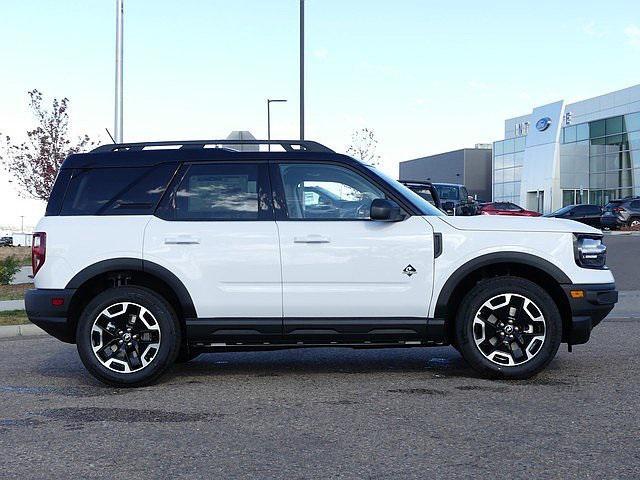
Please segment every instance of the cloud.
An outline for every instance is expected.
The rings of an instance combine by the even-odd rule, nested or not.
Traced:
[[[598,25],[594,20],[590,20],[583,23],[582,28],[582,32],[588,36],[597,38],[601,38],[605,36],[605,30]]]
[[[636,48],[640,48],[640,28],[636,25],[630,25],[624,29],[624,33],[626,36],[628,45]]]

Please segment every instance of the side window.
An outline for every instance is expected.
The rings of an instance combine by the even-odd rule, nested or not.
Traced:
[[[589,207],[583,206],[578,206],[577,208],[576,206],[575,213],[577,215],[587,215],[591,212],[589,212]]]
[[[371,203],[375,198],[385,198],[385,194],[368,180],[364,177],[344,167],[335,165],[315,163],[283,164],[279,166],[289,219],[324,220],[342,220],[369,219]]]
[[[630,207],[631,208],[636,209],[640,209],[640,200],[635,200],[631,202]]]
[[[174,209],[173,220],[197,220],[201,221],[222,220],[267,220],[272,219],[268,204],[268,193],[266,189],[266,166],[255,164],[239,164],[218,163],[214,164],[195,164],[190,166],[184,175],[174,195],[173,201]]]
[[[601,215],[602,211],[600,207],[594,206],[589,206],[588,205],[586,214],[591,215]],[[640,202],[638,202],[638,207],[640,207]]]
[[[59,215],[115,215],[152,214],[156,205],[170,180],[176,166],[167,164],[156,167],[106,168],[80,169],[73,172]]]

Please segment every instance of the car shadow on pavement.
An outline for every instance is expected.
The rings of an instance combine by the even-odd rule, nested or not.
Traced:
[[[480,378],[453,348],[411,349],[362,349],[324,348],[308,348],[267,352],[246,352],[206,353],[187,363],[175,365],[165,377],[174,381],[180,381],[180,378],[236,375],[252,377],[273,377],[303,375],[344,374],[362,374],[424,372],[445,376],[466,376],[474,378]]]

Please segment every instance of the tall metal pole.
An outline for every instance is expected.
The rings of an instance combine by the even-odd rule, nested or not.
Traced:
[[[114,130],[116,143],[123,143],[123,17],[124,13],[123,0],[116,0],[116,48],[115,71],[115,107]]]
[[[299,78],[300,86],[300,140],[304,140],[305,136],[305,95],[304,91],[305,77],[304,73],[305,63],[304,25],[305,23],[304,14],[305,0],[300,0],[300,80]]]
[[[268,98],[267,103],[267,124],[268,122],[267,129],[267,140],[270,141],[271,139],[271,132],[270,111],[270,104],[271,102]],[[271,145],[269,142],[268,147],[268,151],[271,151]]]

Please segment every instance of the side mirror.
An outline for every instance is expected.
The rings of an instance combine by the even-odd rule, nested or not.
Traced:
[[[395,202],[381,198],[377,198],[372,201],[370,211],[370,217],[372,220],[385,221],[399,221],[405,219],[400,208]]]

